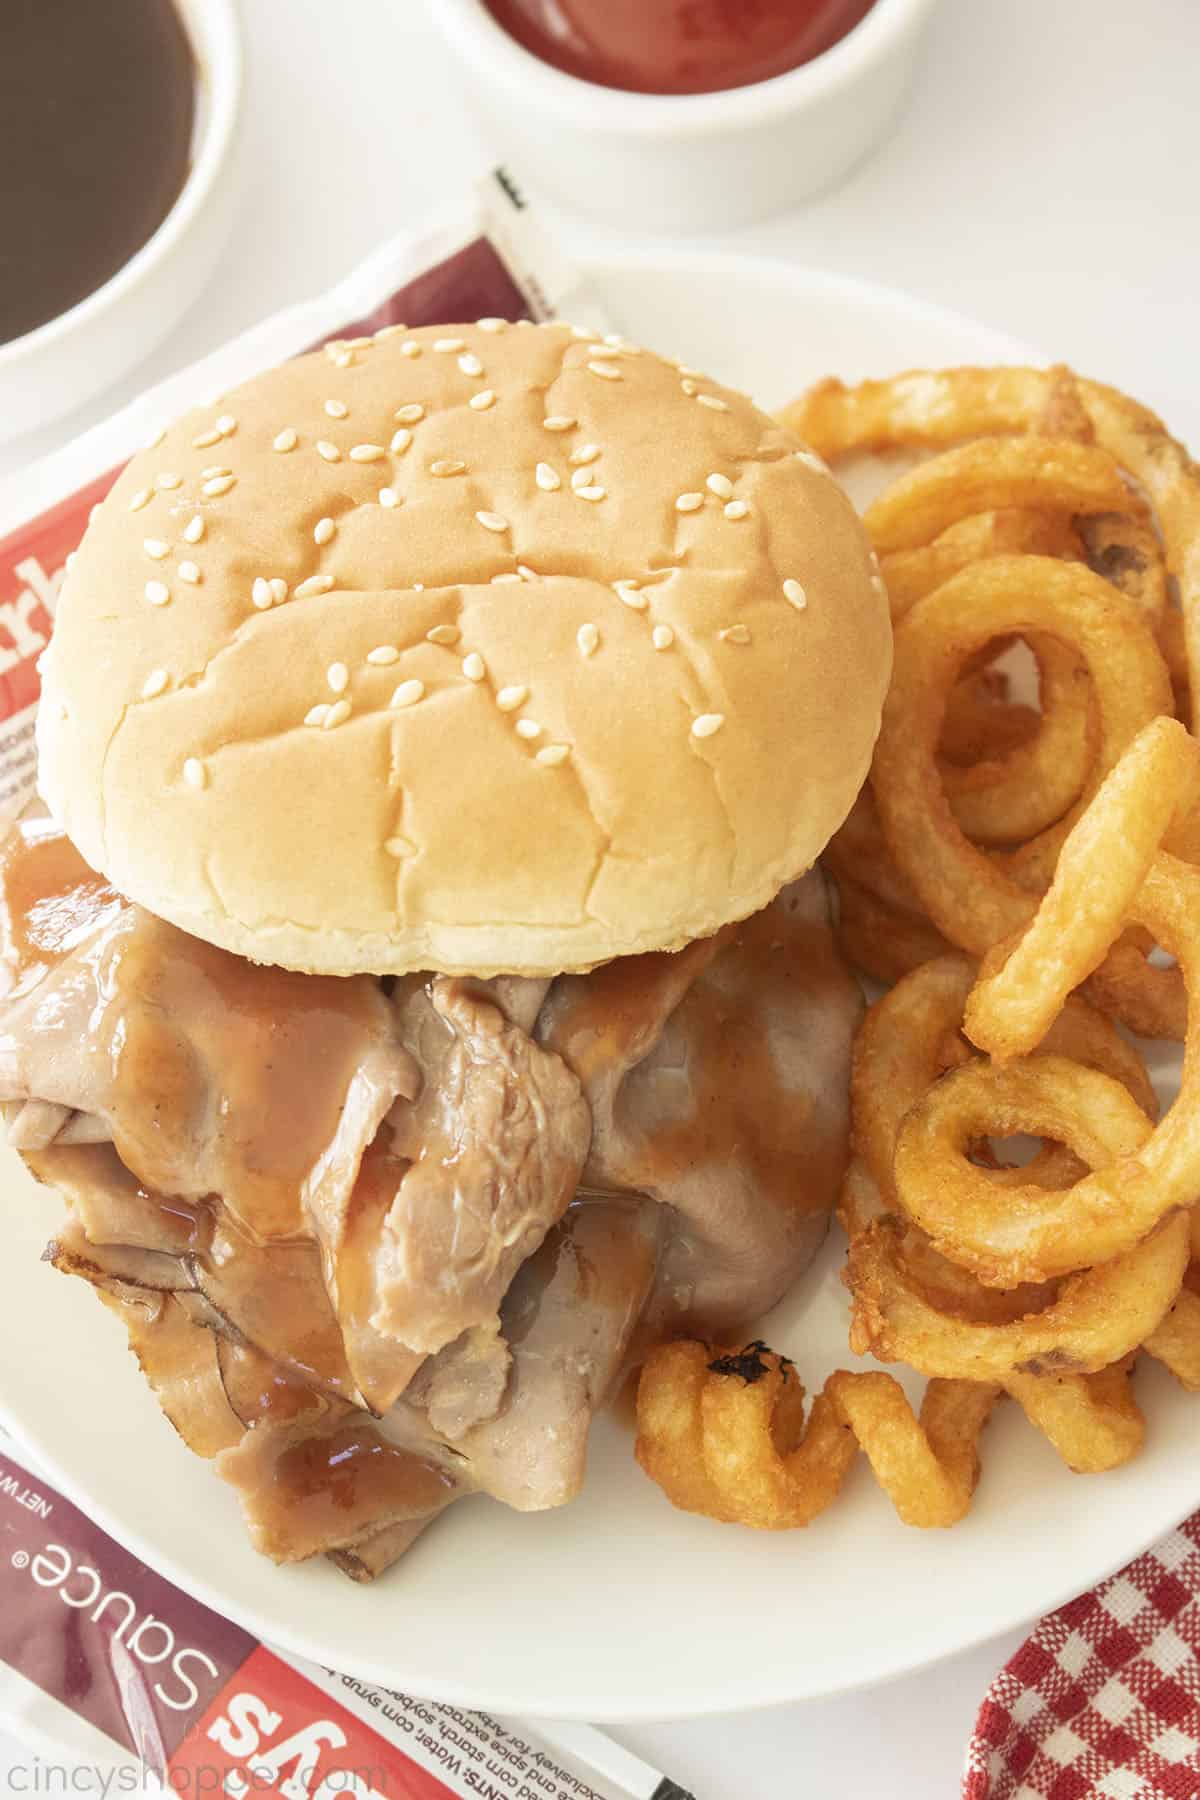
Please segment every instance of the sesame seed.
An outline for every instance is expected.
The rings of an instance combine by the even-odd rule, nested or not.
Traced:
[[[280,453],[286,453],[295,449],[298,441],[298,436],[295,430],[289,427],[280,432],[273,441],[273,449]]]
[[[491,578],[490,583],[492,585],[512,583],[519,583],[521,579],[520,575],[515,572],[503,572]]]
[[[390,449],[393,454],[401,454],[409,448],[412,442],[412,433],[409,429],[402,427],[396,430],[390,441]]]
[[[395,323],[379,328],[374,335],[376,342],[386,341],[394,336],[402,334],[407,328],[403,323]]]
[[[707,477],[706,486],[711,492],[720,498],[727,501],[732,498],[734,490],[732,481],[723,474],[714,472]]]
[[[728,502],[724,508],[724,516],[731,521],[741,520],[747,517],[750,509],[747,503],[739,498]]]
[[[595,342],[599,335],[589,328],[577,324],[570,327],[572,336],[582,341]]]
[[[171,545],[165,541],[155,538],[146,538],[143,542],[143,548],[146,555],[155,560],[164,560],[170,553]]]
[[[128,510],[132,512],[140,511],[149,503],[153,496],[153,490],[144,487],[136,492],[129,501]]]
[[[496,702],[500,710],[507,712],[516,710],[523,705],[528,697],[529,691],[528,687],[524,685],[511,685],[500,689],[496,696]]]
[[[493,389],[485,389],[472,396],[469,402],[470,407],[474,410],[481,411],[490,409],[495,403],[497,397]]]
[[[690,378],[686,378],[681,381],[681,387],[684,394],[690,397],[694,397],[697,393],[698,389],[696,381]]]
[[[223,439],[236,433],[238,423],[236,418],[229,414],[223,414],[216,421],[215,428]]]
[[[345,691],[349,683],[350,676],[347,664],[342,661],[336,661],[329,665],[326,676],[329,687],[336,694],[340,694]]]
[[[606,343],[598,345],[592,354],[595,360],[605,362],[611,362],[619,356],[620,350]]]
[[[362,443],[352,447],[349,452],[350,460],[359,463],[371,463],[381,459],[388,453],[383,446],[371,443]]]
[[[535,761],[542,766],[551,767],[559,766],[567,759],[569,752],[568,747],[560,744],[546,746],[536,752]]]
[[[350,702],[345,699],[340,699],[331,705],[323,721],[322,728],[326,730],[333,729],[349,718],[352,710]]]
[[[179,562],[177,572],[180,579],[189,585],[200,585],[202,578],[201,572],[196,562],[189,560]]]
[[[468,464],[458,459],[437,459],[430,466],[430,473],[437,477],[452,477],[465,473]]]
[[[535,479],[537,487],[545,492],[553,492],[561,489],[561,478],[551,465],[540,461],[536,466],[535,473]]]
[[[392,709],[402,709],[412,706],[424,697],[426,691],[425,682],[414,678],[402,682],[393,692],[389,704]]]
[[[704,371],[687,365],[681,362],[677,362],[675,366],[680,375],[686,377],[695,377],[704,378]]]
[[[704,497],[702,493],[693,491],[682,494],[676,498],[675,507],[678,512],[686,514],[699,510],[704,505]]]
[[[274,604],[283,604],[288,598],[290,590],[287,581],[281,577],[272,578],[269,583]]]
[[[150,604],[156,606],[164,606],[169,603],[171,597],[169,588],[161,581],[153,580],[146,583],[144,590],[145,597]]]
[[[477,355],[468,352],[458,356],[458,367],[464,375],[474,378],[481,377],[484,372],[483,364]]]
[[[314,727],[323,725],[329,711],[329,703],[322,702],[311,707],[304,717],[304,725]]]
[[[830,473],[828,465],[817,453],[807,449],[800,449],[795,453],[797,458],[805,466],[816,472],[827,475]]]
[[[167,471],[156,475],[156,486],[161,490],[171,491],[179,488],[182,484],[183,477],[175,472]]]
[[[204,496],[212,498],[220,497],[229,492],[235,484],[236,477],[230,473],[212,477],[204,481],[201,492]]]
[[[539,579],[537,571],[527,565],[522,563],[518,563],[517,568],[518,577],[523,580],[532,581]]]
[[[591,502],[598,502],[607,497],[607,489],[600,485],[585,485],[575,489],[576,496],[583,500]]]
[[[751,635],[748,628],[743,624],[739,624],[719,630],[718,636],[722,641],[737,645],[745,645],[751,643]]]
[[[579,627],[576,636],[576,640],[580,653],[586,658],[592,656],[598,647],[600,639],[598,630],[594,623],[586,622]]]
[[[498,317],[490,316],[477,320],[478,329],[490,334],[498,334],[506,329],[507,321]]]
[[[432,628],[426,633],[426,640],[438,645],[448,646],[457,643],[461,635],[459,627],[445,622]]]
[[[591,484],[592,474],[586,466],[575,469],[571,477],[571,487],[576,490]]]
[[[394,836],[385,841],[384,848],[389,855],[397,859],[403,859],[415,854],[416,846],[409,840],[402,836]]]
[[[789,578],[782,583],[782,590],[785,597],[792,606],[798,610],[803,610],[807,604],[807,596],[804,588],[799,581]]]
[[[527,718],[522,718],[517,720],[515,728],[517,734],[526,740],[533,740],[541,735],[542,727],[537,722]]]
[[[191,757],[185,760],[183,767],[183,776],[185,783],[195,790],[203,789],[208,783],[208,772],[204,763],[196,757]]]
[[[256,577],[253,583],[251,593],[252,604],[256,609],[264,611],[269,609],[273,603],[273,598],[270,581],[262,577]]]
[[[369,335],[362,335],[346,340],[346,347],[352,349],[372,347],[373,342],[373,337]]]
[[[639,584],[632,580],[622,580],[613,583],[614,590],[625,605],[633,610],[640,611],[646,610],[647,604],[647,599],[639,590]]]
[[[182,534],[185,541],[193,545],[201,541],[205,534],[205,522],[203,517],[198,514],[192,517]]]
[[[576,418],[566,415],[551,415],[543,419],[544,429],[556,433],[561,433],[574,429],[578,422]]]
[[[477,522],[487,530],[494,533],[503,533],[509,529],[509,522],[501,515],[488,511],[478,511],[475,515]]]
[[[414,340],[409,339],[404,342],[401,347],[401,354],[408,358],[416,358],[421,356],[422,352],[422,345]]]
[[[394,664],[399,658],[400,653],[398,647],[391,645],[379,645],[367,653],[366,661],[371,665],[384,666]]]
[[[336,419],[345,419],[350,411],[344,402],[334,399],[324,401],[324,411],[330,417]]]
[[[600,378],[612,381],[623,379],[621,369],[614,364],[592,360],[587,365],[589,372]]]
[[[380,506],[390,510],[396,508],[400,502],[396,491],[389,486],[379,490],[378,499]]]
[[[878,573],[874,573],[871,577],[871,586],[878,596],[886,601],[888,598],[886,584],[882,576]]]
[[[574,465],[581,467],[596,461],[602,453],[600,445],[588,443],[581,446],[570,453],[569,461]]]
[[[654,627],[652,634],[652,643],[655,650],[660,651],[668,649],[674,643],[675,635],[673,629],[666,625],[659,625]]]
[[[318,574],[308,578],[297,586],[295,590],[295,597],[300,598],[312,597],[326,593],[335,585],[333,576],[325,574]]]
[[[412,403],[402,406],[394,412],[393,417],[395,421],[401,424],[412,424],[420,422],[425,416],[425,407],[419,403]]]
[[[153,671],[146,677],[141,690],[142,698],[151,699],[161,694],[169,684],[170,677],[166,669],[159,668]]]
[[[719,731],[725,722],[724,715],[720,713],[708,713],[697,716],[693,721],[691,728],[691,732],[694,737],[701,739],[707,738]]]
[[[221,432],[211,428],[191,438],[192,448],[205,449],[213,446],[221,441]]]
[[[161,445],[166,435],[165,428],[158,428],[146,441],[144,447],[147,450],[153,450]]]
[[[315,542],[318,546],[322,546],[330,542],[335,535],[336,527],[334,520],[329,517],[322,517],[314,527],[313,536]]]
[[[468,680],[477,683],[482,682],[486,676],[486,666],[482,657],[478,652],[470,652],[462,662],[462,672]]]
[[[316,446],[318,454],[327,462],[333,463],[341,460],[341,453],[338,447],[327,440],[318,440]]]
[[[725,413],[729,411],[728,403],[718,396],[707,394],[698,394],[697,398],[699,404],[711,410]]]
[[[201,470],[201,480],[214,478],[233,474],[233,471],[226,465],[211,465]]]
[[[433,347],[436,353],[447,354],[455,354],[465,349],[465,343],[463,339],[456,337],[435,339]]]
[[[340,369],[351,367],[355,361],[354,353],[348,349],[343,349],[334,353],[332,359],[334,366]]]

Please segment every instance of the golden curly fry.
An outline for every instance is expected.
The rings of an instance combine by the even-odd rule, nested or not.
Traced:
[[[1200,766],[1200,747],[1177,721],[1162,716],[1144,728],[1112,769],[1063,845],[1052,882],[1031,923],[1016,944],[998,946],[988,954],[966,1006],[965,1031],[974,1043],[998,1060],[1023,1054],[1038,1046],[1069,993],[1095,971],[1117,938],[1156,854],[1181,807],[1191,807]]]
[[[1111,587],[1083,567],[1030,558],[994,558],[963,573],[918,604],[897,629],[894,671],[871,777],[884,834],[898,869],[917,892],[927,913],[946,937],[977,956],[1026,926],[1036,909],[1036,899],[998,863],[970,844],[955,823],[937,777],[936,752],[948,690],[966,653],[1005,631],[1050,630],[1074,643],[1087,662],[1099,708],[1101,737],[1088,788],[1093,791],[1142,727],[1170,709],[1170,680],[1150,627]],[[1055,856],[1075,820],[1078,808],[1039,839]]]
[[[1200,1295],[1185,1285],[1162,1321],[1147,1338],[1143,1347],[1152,1356],[1163,1364],[1189,1392],[1200,1392]]]
[[[651,1354],[642,1372],[638,1394],[637,1459],[677,1507],[767,1531],[806,1527],[835,1500],[860,1443],[904,1522],[924,1527],[953,1525],[966,1512],[978,1477],[977,1440],[1000,1389],[973,1383],[931,1383],[918,1420],[898,1383],[884,1372],[835,1372],[814,1401],[806,1426],[799,1423],[803,1392],[792,1364],[757,1342],[740,1351],[719,1352],[696,1342],[669,1344]]]
[[[756,1341],[739,1351],[719,1351],[692,1340],[663,1346],[651,1355],[642,1372],[638,1395],[637,1459],[676,1507],[764,1531],[806,1527],[834,1502],[859,1447],[903,1523],[922,1529],[950,1527],[968,1512],[980,1474],[979,1439],[1003,1387],[998,1383],[933,1379],[927,1386],[918,1415],[896,1379],[881,1371],[834,1371],[803,1422],[803,1389],[790,1362]],[[1111,1468],[1140,1449],[1145,1424],[1128,1387],[1128,1363],[1087,1377],[1013,1375],[1005,1385],[1072,1468],[1085,1472]]]
[[[1088,1373],[1100,1370],[1134,1352],[1157,1328],[1179,1293],[1189,1254],[1189,1222],[1184,1214],[1175,1214],[1123,1256],[1064,1279],[1051,1303],[1036,1313],[1005,1323],[978,1322],[930,1301],[899,1256],[904,1228],[896,1218],[883,1217],[851,1243],[844,1278],[852,1294],[851,1348],[858,1354],[872,1353],[882,1361],[902,1361],[926,1375],[960,1379],[1005,1381],[1012,1373]]]
[[[985,438],[959,446],[917,466],[895,481],[865,510],[864,523],[879,556],[923,547],[962,519],[992,508],[1055,508],[1069,515],[1119,512],[1129,496],[1116,461],[1106,450],[1061,439],[1033,436],[1022,438]]]

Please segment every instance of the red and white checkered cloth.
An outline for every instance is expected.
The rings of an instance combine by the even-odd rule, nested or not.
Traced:
[[[979,1714],[967,1757],[962,1800],[1200,1800],[1200,1516],[1199,1512],[1120,1573],[1046,1617],[995,1679]]]

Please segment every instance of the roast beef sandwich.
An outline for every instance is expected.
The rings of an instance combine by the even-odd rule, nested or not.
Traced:
[[[47,1254],[117,1313],[165,1414],[239,1492],[254,1542],[281,1562],[326,1552],[359,1579],[378,1573],[458,1494],[481,1490],[526,1511],[561,1505],[580,1487],[591,1415],[648,1345],[674,1333],[735,1333],[784,1294],[819,1243],[844,1160],[849,1046],[860,1000],[833,947],[817,857],[856,797],[870,761],[891,659],[886,600],[855,512],[819,460],[743,397],[622,341],[493,321],[367,339],[304,357],[189,415],[131,464],[97,512],[67,577],[46,662],[38,735],[41,804],[10,833],[0,869],[6,993],[0,1004],[0,1091],[12,1143],[67,1207]]]

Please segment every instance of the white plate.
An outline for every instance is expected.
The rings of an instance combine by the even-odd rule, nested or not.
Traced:
[[[1072,1476],[1014,1406],[1003,1409],[985,1434],[983,1478],[971,1516],[949,1534],[903,1528],[861,1459],[836,1507],[806,1532],[760,1536],[676,1513],[634,1465],[629,1432],[608,1419],[596,1426],[586,1494],[570,1509],[523,1517],[482,1498],[459,1503],[378,1587],[356,1589],[326,1564],[279,1571],[246,1544],[234,1495],[181,1446],[132,1366],[120,1332],[79,1283],[62,1279],[37,1260],[59,1210],[6,1153],[4,1254],[0,1261],[0,1396],[4,1418],[80,1504],[153,1567],[270,1641],[367,1679],[492,1711],[621,1720],[700,1714],[832,1693],[898,1675],[1006,1629],[1061,1601],[1117,1567],[1200,1503],[1200,1410],[1152,1364],[1137,1379],[1151,1424],[1145,1454],[1128,1468],[1095,1478]],[[992,332],[889,291],[763,262],[685,253],[607,259],[589,270],[616,323],[632,337],[672,351],[775,404],[827,371],[856,377],[918,363],[1012,360],[1030,353]],[[848,1358],[839,1239],[765,1328],[773,1342],[792,1353],[810,1387]]]

